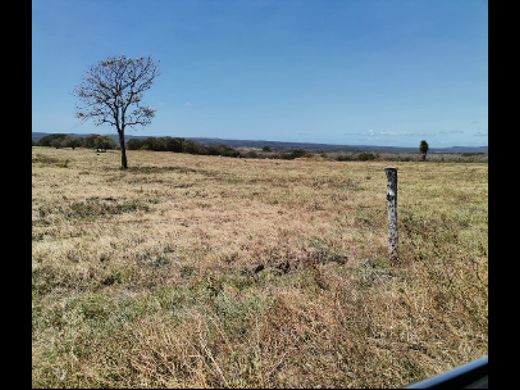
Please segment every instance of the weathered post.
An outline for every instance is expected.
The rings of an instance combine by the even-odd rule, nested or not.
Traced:
[[[387,167],[385,171],[388,181],[387,190],[388,212],[388,246],[390,261],[394,262],[398,261],[398,240],[397,217],[397,168]]]

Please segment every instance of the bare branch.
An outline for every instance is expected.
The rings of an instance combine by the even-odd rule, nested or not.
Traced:
[[[106,59],[93,66],[86,74],[82,82],[75,88],[74,93],[79,100],[76,117],[84,121],[90,119],[97,125],[108,124],[116,128],[119,135],[123,168],[127,168],[124,133],[125,127],[142,126],[149,125],[156,112],[150,107],[142,107],[140,104],[146,91],[151,88],[154,80],[158,75],[158,67],[150,57],[133,59],[125,56],[120,56]]]
[[[74,91],[81,103],[78,107],[78,117],[85,119],[93,119],[97,125],[109,123],[119,131],[123,131],[126,126],[144,126],[150,123],[155,111],[151,108],[140,106],[144,93],[151,88],[154,80],[158,75],[158,68],[151,58],[143,58],[132,59],[124,56],[107,59],[93,66],[87,73],[83,81]]]

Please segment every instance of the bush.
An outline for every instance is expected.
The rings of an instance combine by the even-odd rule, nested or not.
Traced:
[[[60,147],[62,142],[68,136],[65,134],[50,134],[48,135],[43,137],[38,141],[38,145],[43,146],[49,146]],[[59,143],[60,145],[57,144]]]
[[[94,135],[90,135],[82,139],[82,146],[86,148],[93,149],[102,149],[107,150],[116,148],[116,143],[110,136]]]
[[[95,145],[96,149],[102,149],[107,150],[116,148],[116,143],[111,137],[107,136],[99,136],[96,140]]]
[[[207,151],[205,146],[197,142],[190,140],[186,140],[184,141],[182,150],[184,153],[197,154],[207,154]]]
[[[140,140],[135,138],[131,138],[133,139],[128,140],[126,144],[128,150],[137,150],[141,148],[143,144],[144,143]]]
[[[140,149],[150,150],[155,151],[167,151],[167,145],[166,141],[164,137],[147,137],[142,141],[142,145]]]
[[[236,157],[241,154],[236,150],[232,148],[225,145],[211,145],[206,148],[206,154],[213,155],[218,155],[230,157]]]
[[[184,139],[183,138],[179,138],[165,137],[167,138],[166,143],[166,148],[168,151],[175,152],[182,152]]]
[[[271,150],[272,149],[268,146],[264,146],[262,149],[262,151],[266,152],[270,152]]]
[[[183,146],[185,142],[184,138],[166,137],[148,137],[144,139],[131,138],[127,143],[128,150],[143,150],[164,151],[179,152],[183,152]]]
[[[253,150],[251,150],[247,152],[243,155],[243,157],[248,158],[258,158],[258,154]]]
[[[51,147],[56,147],[54,148],[58,149],[62,146],[63,140],[58,138],[55,138],[51,140],[49,144],[50,144]]]
[[[70,136],[66,136],[61,143],[61,146],[64,147],[70,147],[74,150],[76,147],[80,147],[82,144],[82,140],[77,137]]]
[[[479,156],[486,154],[482,152],[464,152],[466,153],[462,153],[463,158],[464,157],[468,157]]]
[[[307,156],[308,154],[305,150],[301,149],[295,149],[290,152],[291,159],[293,159]]]
[[[86,148],[93,149],[106,149],[104,150],[112,149],[116,149],[117,146],[115,141],[109,136],[95,135],[90,135],[82,139],[82,146]]]
[[[275,158],[279,159],[294,160],[292,159],[303,157],[309,155],[307,154],[309,153],[302,149],[295,149],[288,152],[283,153],[273,156]]]
[[[361,152],[357,157],[358,160],[362,161],[375,160],[377,156],[375,154],[368,152]]]
[[[87,136],[82,139],[82,146],[86,148],[90,148],[91,149],[95,147],[96,146],[94,146],[97,135],[89,135],[91,136]]]
[[[346,154],[342,155],[338,155],[336,158],[337,161],[352,161],[353,159],[352,155]]]

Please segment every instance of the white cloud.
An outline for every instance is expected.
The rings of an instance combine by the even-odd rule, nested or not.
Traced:
[[[380,131],[381,136],[382,135],[393,136],[405,136],[420,135],[419,133],[408,131]]]
[[[367,135],[371,137],[378,136],[398,136],[396,137],[405,136],[427,136],[432,137],[437,136],[433,133],[423,133],[414,131],[404,130],[397,131],[391,130],[375,130],[371,129],[366,132],[366,136]]]

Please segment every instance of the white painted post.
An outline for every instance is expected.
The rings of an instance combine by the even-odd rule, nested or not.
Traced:
[[[398,261],[398,240],[397,217],[397,168],[391,167],[386,167],[385,171],[388,181],[387,190],[388,212],[388,246],[390,261],[394,262]]]

